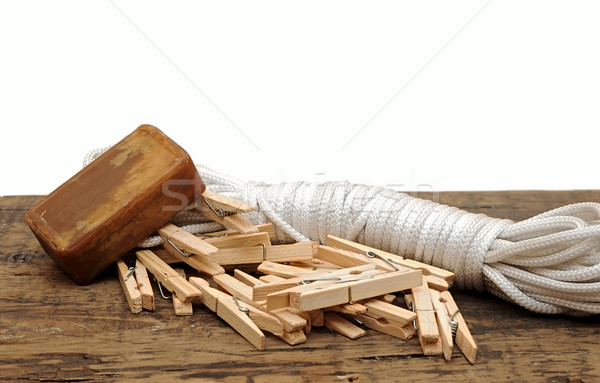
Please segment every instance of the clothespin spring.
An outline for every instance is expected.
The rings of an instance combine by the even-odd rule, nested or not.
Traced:
[[[372,258],[378,257],[379,258],[389,264],[395,271],[399,271],[399,268],[393,263],[388,259],[377,253],[373,251],[367,251],[366,254],[367,257]]]
[[[162,298],[167,300],[172,299],[172,295],[170,296],[165,296],[163,292],[162,285],[156,278],[153,279],[156,281],[159,288],[160,296],[161,294]]]
[[[218,210],[214,208],[207,198],[204,198],[204,201],[209,208],[216,214],[219,219],[221,219],[227,216],[232,215],[237,213],[235,212],[223,210],[222,208],[220,208]]]
[[[455,320],[454,319],[454,318],[460,311],[457,309],[451,316],[449,320],[450,327],[451,329],[453,341],[456,337],[457,331],[458,330],[459,322]]]
[[[134,266],[132,266],[128,268],[128,272],[127,273],[124,277],[124,281],[127,281],[132,274],[133,274],[136,269],[136,267]]]
[[[336,280],[335,284],[336,283],[340,283],[353,282],[368,279],[372,279],[374,275],[369,275],[363,277],[347,279],[342,279],[339,277],[330,277],[314,278],[306,279],[302,280],[301,284],[306,285],[316,281]]]
[[[249,309],[247,307],[241,306],[236,296],[233,296],[233,298],[237,306],[240,311],[246,313],[248,316],[249,314]]]
[[[181,250],[178,246],[173,243],[170,238],[171,235],[169,234],[166,239],[167,242],[172,246],[183,256],[187,258],[189,258],[192,254],[185,250]]]
[[[411,301],[409,306],[409,310],[416,313],[414,305],[415,304]],[[413,326],[415,329],[415,330],[417,329],[416,320],[416,319],[412,321]]]

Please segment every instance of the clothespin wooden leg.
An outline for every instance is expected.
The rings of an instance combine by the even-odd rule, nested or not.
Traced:
[[[180,300],[187,302],[195,298],[200,297],[201,293],[196,287],[192,285],[183,277],[149,250],[142,250],[136,252],[137,257],[144,265],[156,278],[160,283],[170,291],[175,293]]]
[[[259,279],[254,277],[247,273],[241,270],[235,268],[234,273],[234,278],[242,282],[251,287],[262,283]]]
[[[251,287],[247,285],[235,278],[228,274],[221,274],[213,277],[213,279],[221,288],[237,298],[243,302],[244,302],[260,309],[261,305],[253,300],[252,295],[253,291]]]
[[[220,249],[218,253],[211,255],[212,259],[221,265],[233,265],[256,264],[264,261],[281,262],[304,261],[313,259],[314,254],[316,247],[315,242],[299,242],[294,244],[270,246],[261,243],[262,246],[257,246],[238,248],[232,248]],[[293,268],[299,270],[304,270],[299,268]]]
[[[183,302],[174,294],[172,298],[173,303],[173,307],[176,315],[186,316],[193,315],[193,307],[191,302]],[[185,279],[185,273],[183,269],[173,269],[177,272]]]
[[[415,329],[411,323],[404,326],[394,325],[389,322],[389,321],[382,317],[377,319],[367,315],[363,314],[357,314],[353,316],[358,320],[365,326],[369,328],[398,338],[403,340],[407,340],[411,338],[415,335]]]
[[[310,333],[312,329],[312,319],[309,313],[307,312],[303,312],[293,309],[289,310],[298,315],[306,320],[306,324],[304,328],[303,329],[304,333],[308,336]]]
[[[288,309],[281,309],[279,310],[269,311],[269,313],[273,315],[279,319],[283,325],[284,331],[289,333],[294,332],[300,330],[300,331],[307,326],[306,319],[303,318],[295,313],[292,312]]]
[[[324,325],[324,310],[317,309],[319,310],[314,310],[308,311],[308,312],[311,317],[312,328],[313,327],[323,327]]]
[[[268,283],[273,283],[282,281],[286,279],[287,278],[280,277],[275,275],[267,274],[268,275],[263,275],[259,277],[259,279],[261,282]]]
[[[305,334],[303,330],[295,330],[297,331],[288,332],[284,331],[283,333],[279,338],[283,340],[290,345],[295,345],[300,344],[306,342],[307,339]]]
[[[449,361],[452,356],[453,342],[451,330],[449,322],[449,316],[445,305],[442,301],[442,298],[440,292],[430,289],[429,291],[431,296],[432,304],[435,311],[436,320],[441,339],[444,358]]]
[[[411,289],[414,303],[414,308],[417,316],[416,320],[417,326],[417,330],[419,334],[419,338],[421,338],[426,342],[436,342],[439,338],[439,333],[435,317],[428,286],[426,281],[424,278],[420,286]]]
[[[148,310],[155,311],[154,294],[150,280],[148,275],[147,270],[143,264],[136,258],[135,274],[138,288],[141,294],[142,300],[142,308]]]
[[[438,335],[437,340],[433,341],[428,341],[424,339],[421,335],[419,331],[418,312],[417,313],[417,320],[415,320],[417,333],[424,355],[442,355],[443,353],[441,340]],[[412,294],[405,294],[405,300],[408,307],[412,307],[416,308]],[[434,324],[437,329],[437,323],[434,322]],[[432,301],[429,298],[430,306]],[[431,310],[430,313],[434,313]],[[422,321],[424,323],[428,322]],[[435,321],[435,315],[434,318]]]
[[[418,316],[413,312],[378,299],[372,299],[364,303],[364,305],[367,309],[366,315],[376,318],[382,317],[395,324],[401,327],[411,323]]]
[[[134,275],[134,268],[128,268],[123,260],[118,260],[116,264],[117,265],[118,277],[122,287],[131,311],[133,313],[137,313],[142,311],[142,297],[137,285],[136,279]]]
[[[328,310],[341,313],[350,315],[363,314],[367,312],[367,307],[361,304],[357,303],[353,303],[353,304],[349,303],[345,304],[334,306],[327,308]]]
[[[355,325],[343,318],[339,314],[332,312],[328,312],[324,314],[324,321],[325,327],[331,330],[339,333],[351,339],[356,339],[365,335],[366,335],[366,331]]]

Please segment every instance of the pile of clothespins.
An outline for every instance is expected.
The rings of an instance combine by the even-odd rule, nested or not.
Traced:
[[[255,226],[240,214],[251,211],[253,207],[228,197],[206,191],[201,202],[207,215],[229,229],[195,236],[169,223],[157,232],[165,240],[161,246],[136,252],[135,264],[130,267],[122,260],[117,262],[119,278],[132,313],[154,309],[154,294],[148,272],[154,275],[163,296],[163,287],[171,292],[175,313],[179,315],[192,315],[192,300],[198,300],[224,320],[259,350],[264,350],[265,337],[262,330],[272,333],[291,345],[305,342],[311,327],[323,326],[353,339],[366,335],[365,327],[405,340],[417,335],[425,355],[442,355],[450,361],[454,342],[469,361],[474,364],[477,348],[466,323],[448,289],[455,278],[451,272],[333,236],[328,236],[326,246],[313,242],[301,242],[285,245],[272,245],[273,227],[269,224]],[[184,271],[169,266],[182,261],[208,278],[194,277],[187,279]],[[257,265],[252,271],[257,277],[241,270],[250,265]],[[399,306],[401,295],[406,306]]]

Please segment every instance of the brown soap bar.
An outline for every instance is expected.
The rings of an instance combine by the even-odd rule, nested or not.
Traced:
[[[25,221],[38,239],[44,249],[73,280],[80,284],[88,284],[98,274],[166,223],[179,211],[194,201],[196,195],[200,195],[206,189],[189,154],[155,127],[148,125],[142,125],[83,169],[37,204],[25,216]]]

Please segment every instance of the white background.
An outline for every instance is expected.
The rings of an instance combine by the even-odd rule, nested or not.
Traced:
[[[0,59],[1,195],[48,193],[76,172],[87,150],[115,143],[143,122],[155,125],[187,149],[196,162],[206,163],[242,178],[275,182],[302,179],[313,181],[345,179],[412,190],[431,187],[436,190],[535,189],[576,189],[599,188],[597,131],[600,126],[600,1],[473,1],[395,2],[377,1],[168,2],[114,0],[110,1],[0,1]]]

